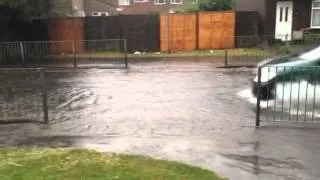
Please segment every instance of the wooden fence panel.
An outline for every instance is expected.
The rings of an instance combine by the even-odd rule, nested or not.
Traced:
[[[83,19],[81,18],[67,18],[63,19],[52,19],[48,21],[49,41],[62,41],[73,40],[75,43],[75,49],[79,52],[83,52],[84,50],[84,46],[83,42],[78,40],[84,40],[84,26]],[[62,43],[53,45],[51,49],[51,53],[57,54],[68,53],[72,52],[72,45],[70,45],[70,42],[65,42],[67,43]]]
[[[140,51],[159,51],[160,49],[160,28],[159,15],[153,15],[150,14],[146,15],[123,15],[121,16],[122,28],[122,35],[127,41],[127,48],[129,52]]]
[[[236,36],[235,40],[236,46],[237,48],[241,48],[256,47],[259,42],[258,37],[262,35],[263,31],[263,20],[261,17],[260,13],[255,11],[237,11],[236,14],[235,37]]]
[[[160,51],[160,21],[158,15],[151,15],[124,15],[118,16],[96,17],[89,17],[85,18],[85,27],[86,39],[127,39],[127,49],[129,52],[142,51]]]
[[[6,16],[1,16],[0,14],[0,36],[8,32],[9,31],[9,27],[10,17]]]
[[[197,39],[196,35],[197,31],[196,32],[197,15],[195,14],[176,14],[172,15],[169,15],[169,31],[170,39],[169,37],[170,42],[169,46],[171,51],[175,51],[194,50],[196,49],[196,43]],[[168,26],[167,22],[168,18],[167,15],[162,15],[160,21],[160,28],[161,28],[160,32],[161,34],[160,39],[160,43],[161,51],[168,51]]]
[[[230,48],[234,48],[235,46],[235,42],[234,38],[235,34],[235,13],[233,12],[200,12],[199,15],[199,49],[215,49]]]

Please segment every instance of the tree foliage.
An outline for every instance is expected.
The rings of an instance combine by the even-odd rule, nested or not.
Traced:
[[[195,4],[191,6],[186,10],[190,12],[205,11],[220,11],[233,10],[235,6],[235,1],[233,0],[199,0],[198,3]]]
[[[39,19],[53,17],[62,16],[66,16],[71,15],[71,6],[70,4],[71,0],[0,0],[0,5],[6,6],[13,9],[13,10],[17,10],[20,13],[19,16],[24,19]]]
[[[232,0],[206,0],[204,1],[200,1],[199,4],[199,9],[205,11],[221,11],[230,10],[234,9],[234,1]]]

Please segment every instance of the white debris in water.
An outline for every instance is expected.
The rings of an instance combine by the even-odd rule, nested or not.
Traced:
[[[140,55],[142,53],[140,51],[136,51],[135,50],[134,55]]]
[[[160,55],[161,53],[160,52],[156,52],[155,54]]]
[[[214,50],[210,50],[210,53],[214,53]]]
[[[146,52],[141,53],[144,54],[146,54]]]

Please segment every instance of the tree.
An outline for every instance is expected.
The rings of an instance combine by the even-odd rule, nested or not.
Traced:
[[[205,11],[221,11],[230,10],[234,9],[234,4],[235,6],[234,0],[204,0],[199,2],[199,9]]]
[[[18,11],[19,13],[19,17],[23,19],[33,20],[34,19],[40,19],[59,16],[67,16],[71,14],[71,9],[72,9],[70,4],[71,0],[0,0],[0,5],[6,6],[13,9]]]
[[[233,10],[235,6],[235,1],[233,0],[199,0],[198,3],[193,5],[186,10],[190,12],[205,11],[220,11]]]

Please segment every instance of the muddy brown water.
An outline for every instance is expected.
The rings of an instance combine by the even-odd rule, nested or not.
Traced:
[[[317,170],[320,164],[320,132],[318,128],[310,129],[269,127],[254,129],[255,113],[255,105],[238,93],[249,88],[254,69],[250,68],[241,68],[229,69],[215,68],[222,64],[207,60],[200,61],[161,61],[132,63],[129,69],[113,69],[51,70],[46,72],[46,83],[48,90],[49,113],[50,123],[46,125],[36,122],[42,120],[41,107],[41,86],[37,83],[39,77],[37,73],[2,73],[0,77],[2,82],[1,95],[1,115],[2,119],[20,120],[20,123],[1,123],[0,128],[0,147],[14,146],[31,147],[35,146],[46,147],[73,147],[98,149],[102,151],[145,155],[172,160],[176,160],[214,170],[220,174],[236,180],[246,179],[320,179],[320,174]]]

